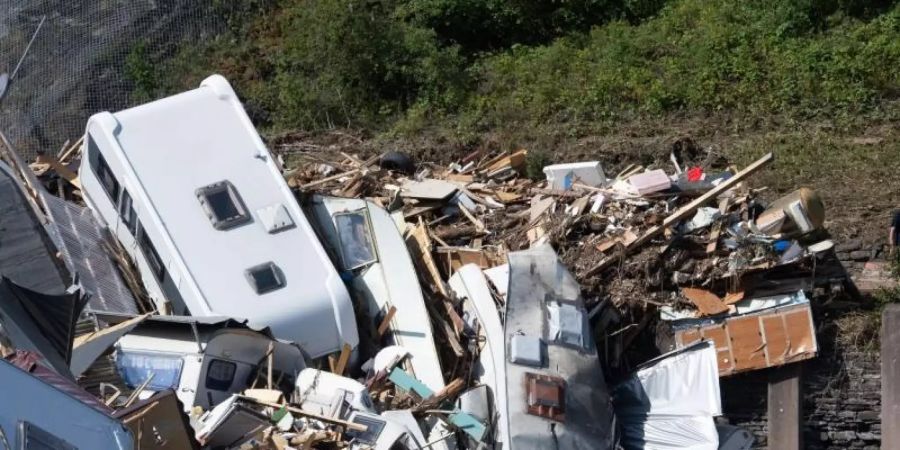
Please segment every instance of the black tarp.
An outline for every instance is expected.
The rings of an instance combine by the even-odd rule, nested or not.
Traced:
[[[87,302],[87,298],[79,292],[54,295],[40,293],[22,287],[5,277],[0,277],[0,325],[8,338],[15,348],[39,353],[51,367],[61,375],[71,377],[68,368],[72,350],[76,322],[81,311]]]

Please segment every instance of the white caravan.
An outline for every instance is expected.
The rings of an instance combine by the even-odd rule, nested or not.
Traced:
[[[88,120],[80,174],[86,203],[107,225],[136,263],[147,290],[161,312],[199,316],[224,316],[248,319],[253,326],[269,326],[276,337],[296,342],[314,358],[341,350],[345,343],[356,349],[358,336],[350,295],[228,82],[220,75],[212,75],[196,89],[116,113],[102,112]]]

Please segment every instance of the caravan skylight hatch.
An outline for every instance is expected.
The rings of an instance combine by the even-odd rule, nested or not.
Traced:
[[[210,219],[214,227],[219,230],[227,230],[249,222],[251,218],[233,184],[227,181],[222,181],[197,189],[196,194],[205,212]]]

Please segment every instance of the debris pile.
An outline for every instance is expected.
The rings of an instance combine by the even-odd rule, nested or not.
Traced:
[[[73,445],[94,448],[356,449],[435,448],[718,448],[721,434],[733,448],[750,448],[752,437],[714,421],[722,413],[718,377],[814,358],[818,349],[809,297],[843,287],[844,276],[833,269],[833,245],[823,229],[825,208],[817,193],[803,188],[770,203],[763,202],[765,188],[751,188],[749,178],[774,160],[771,153],[742,168],[697,152],[673,151],[669,160],[611,170],[599,160],[542,166],[543,179],[528,179],[529,152],[474,152],[447,165],[416,161],[399,151],[365,156],[282,142],[269,154],[225,79],[213,75],[195,90],[121,113],[101,113],[90,119],[84,139],[26,166],[6,141],[2,167],[8,189],[33,266],[28,277],[15,274],[23,251],[2,254],[0,334],[4,357],[34,351],[35,361],[71,385],[64,395],[102,404],[100,424],[119,423],[125,439],[103,443],[25,413],[11,416]]]

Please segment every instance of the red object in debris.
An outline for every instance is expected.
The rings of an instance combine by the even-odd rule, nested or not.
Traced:
[[[696,182],[702,180],[704,173],[702,168],[698,167],[694,167],[687,170],[686,174],[688,182]]]

